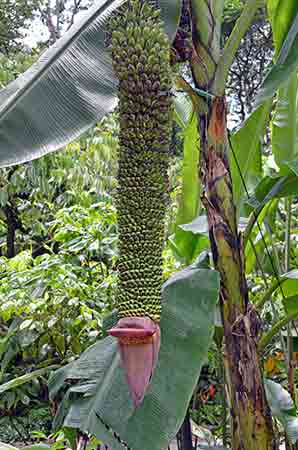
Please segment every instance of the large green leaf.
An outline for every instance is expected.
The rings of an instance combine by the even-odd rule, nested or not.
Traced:
[[[264,306],[266,302],[272,299],[273,294],[277,291],[281,292],[282,288],[282,294],[284,306],[286,310],[287,314],[294,314],[296,311],[296,306],[294,303],[298,297],[294,294],[298,294],[298,282],[297,284],[298,276],[298,270],[292,270],[292,271],[282,274],[279,279],[272,283],[272,284],[262,297],[258,301],[256,304],[258,309],[260,309]]]
[[[268,101],[252,113],[239,130],[231,136],[231,144],[232,148],[230,154],[230,161],[233,184],[234,200],[236,205],[239,207],[244,193],[244,186],[243,179],[246,185],[249,181],[249,177],[253,176],[254,178],[258,177],[262,174],[261,153],[261,143],[264,136],[269,117],[272,101]]]
[[[143,403],[138,409],[134,409],[127,387],[123,371],[119,363],[119,357],[115,340],[110,337],[101,340],[86,351],[79,359],[56,372],[50,380],[50,395],[53,400],[60,398],[68,387],[56,417],[56,425],[60,426],[63,421],[65,426],[87,430],[115,450],[123,450],[123,446],[111,431],[115,431],[131,448],[147,450],[164,450],[174,437],[182,422],[202,365],[205,360],[213,332],[215,308],[218,296],[219,278],[216,272],[205,269],[187,269],[175,275],[165,284],[163,292],[163,309],[161,321],[161,332],[162,340],[159,361],[150,386]],[[105,424],[111,428],[108,432]]]
[[[275,159],[276,164],[279,166],[282,173],[289,173],[291,170],[288,165],[290,161],[296,161],[298,152],[297,119],[297,90],[298,86],[297,69],[297,63],[296,68],[290,77],[285,86],[281,87],[278,92],[277,102],[274,111],[271,124],[272,142],[272,149]],[[275,54],[278,55],[282,47],[286,37],[298,13],[298,5],[296,0],[288,0],[287,2],[278,0],[268,0],[268,8],[269,16],[272,28],[275,50]]]
[[[293,72],[297,71],[298,65],[298,9],[296,13],[297,14],[291,26],[282,46],[280,53],[275,63],[265,78],[260,89],[256,99],[256,107],[271,99],[279,88],[285,85],[293,73]],[[283,2],[286,8],[287,6],[287,2]]]
[[[280,52],[281,48],[295,17],[298,12],[297,4],[296,0],[267,0],[267,8],[270,22],[271,22],[272,31],[275,50],[277,56]]]
[[[279,384],[271,380],[267,379],[264,382],[267,400],[271,410],[273,416],[274,416],[281,422],[290,441],[294,444],[298,439],[298,422],[297,411],[295,407],[294,403],[289,393]]]
[[[264,254],[267,255],[265,246],[270,246],[270,235],[268,231],[264,226],[265,220],[268,220],[268,216],[269,217],[276,214],[277,206],[277,201],[269,202],[263,207],[261,212],[258,217],[258,222],[259,226],[255,227],[250,233],[248,242],[246,242],[245,253],[245,268],[247,274],[251,273],[255,267],[258,261],[256,255],[260,255]],[[269,262],[268,272],[271,273],[274,269],[272,268],[271,259]],[[259,228],[259,227],[261,228],[261,233]]]
[[[283,303],[285,310],[288,315],[292,315],[296,313],[297,313],[298,316],[298,297],[297,295],[293,295],[295,296],[287,297],[283,298]]]
[[[250,205],[255,208],[260,208],[258,207],[265,206],[270,201],[274,199],[294,196],[298,196],[298,177],[295,175],[290,175],[282,176],[278,175],[274,177],[268,176],[264,177],[261,181],[256,187],[254,193],[247,202]]]
[[[297,160],[298,154],[298,118],[297,99],[298,81],[297,72],[295,71],[290,78],[287,84],[278,91],[278,97],[271,123],[272,145],[272,149],[276,163],[283,174],[291,172],[289,165],[290,162]]]
[[[184,149],[182,175],[182,190],[177,215],[177,225],[184,223],[188,223],[196,217],[198,213],[198,208],[200,191],[200,187],[198,171],[199,153],[199,141],[197,119],[196,114],[193,114],[187,127],[184,133]]]
[[[272,26],[276,53],[279,57],[262,84],[256,100],[256,108],[243,125],[232,137],[231,142],[236,156],[231,155],[231,166],[236,205],[239,205],[243,194],[243,183],[237,165],[237,161],[246,184],[249,180],[249,176],[259,176],[261,167],[261,144],[266,128],[272,103],[272,99],[277,90],[290,79],[298,65],[298,5],[296,0],[267,0],[267,5]],[[289,146],[289,140],[293,141],[293,134],[289,134],[289,127],[293,130],[292,123],[296,118],[296,114],[290,116],[294,107],[296,111],[296,98],[285,98],[289,88],[287,85],[279,95],[280,97],[275,114],[273,153],[281,156],[276,158],[278,164],[280,160],[291,161],[295,151],[293,146]],[[279,147],[283,147],[284,152],[280,151]],[[291,86],[291,94],[293,91],[293,86]]]
[[[297,296],[298,294],[298,270],[293,270],[282,276],[286,278],[286,281],[283,282],[282,287],[283,295],[286,297],[290,297]]]
[[[200,191],[200,184],[198,172],[199,154],[199,140],[197,122],[197,116],[193,113],[190,117],[189,121],[184,131],[183,161],[182,174],[182,187],[178,205],[178,209],[174,231],[175,235],[171,239],[171,243],[174,250],[187,264],[190,264],[201,249],[198,243],[200,237],[185,231],[179,226],[190,222],[198,215]]]
[[[109,52],[105,46],[105,24],[108,17],[116,8],[123,4],[126,0],[97,0],[93,6],[56,44],[42,55],[38,62],[17,79],[0,92],[0,166],[6,166],[28,161],[60,148],[76,138],[107,113],[113,110],[117,103],[117,82],[113,73]],[[166,29],[171,39],[175,34],[180,14],[180,0],[160,0]]]
[[[246,203],[246,206],[253,209],[250,212],[250,217],[244,233],[244,241],[246,249],[246,268],[250,267],[251,271],[254,266],[256,259],[255,250],[248,241],[253,240],[257,237],[256,245],[258,241],[259,251],[263,252],[264,243],[263,236],[265,240],[268,236],[264,229],[261,234],[259,228],[263,226],[265,220],[270,223],[270,226],[274,231],[276,222],[275,216],[276,216],[278,200],[284,197],[290,197],[298,194],[298,179],[296,175],[278,176],[272,177],[264,177],[260,183],[256,187],[253,194],[249,198]]]

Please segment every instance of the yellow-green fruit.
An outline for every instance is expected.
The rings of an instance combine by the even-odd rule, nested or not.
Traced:
[[[162,264],[162,252],[164,241],[164,225],[167,200],[167,178],[171,124],[171,77],[169,44],[158,11],[148,4],[137,0],[130,0],[117,18],[117,24],[112,34],[112,47],[113,67],[119,81],[120,142],[117,203],[119,234],[119,281],[118,300],[120,317],[148,316],[155,321],[159,321],[161,309]]]

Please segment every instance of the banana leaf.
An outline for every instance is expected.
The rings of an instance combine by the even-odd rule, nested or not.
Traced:
[[[41,56],[38,62],[0,92],[0,167],[8,166],[29,161],[61,148],[79,136],[109,112],[113,111],[117,103],[117,81],[113,73],[109,52],[105,44],[107,18],[118,8],[125,3],[125,0],[98,0],[85,14],[61,39]],[[160,3],[166,30],[171,41],[175,35],[180,16],[181,0],[161,0]]]
[[[282,385],[273,381],[269,379],[265,379],[264,382],[266,394],[267,399],[273,416],[279,420],[283,426],[285,431],[288,438],[292,444],[296,443],[298,439],[298,423],[297,410],[291,397],[288,391],[285,390]]]
[[[272,150],[276,164],[278,165],[282,174],[291,174],[292,170],[289,164],[296,161],[298,156],[298,121],[297,119],[298,115],[297,102],[298,82],[297,73],[294,73],[285,87],[278,90],[278,98],[272,119],[271,126]]]
[[[286,85],[279,89],[275,108],[271,123],[272,145],[272,150],[276,163],[279,167],[282,174],[292,173],[291,163],[297,161],[298,149],[298,133],[297,110],[297,93],[298,87],[297,70],[298,66],[296,63],[296,69],[290,77]],[[290,0],[287,2],[277,2],[273,0],[268,0],[268,8],[269,16],[272,28],[274,44],[276,49],[275,53],[278,54],[290,29],[295,17],[298,13],[298,5],[296,0]]]
[[[234,200],[239,210],[246,195],[243,180],[247,186],[250,186],[250,177],[259,178],[262,174],[262,165],[261,161],[262,151],[262,140],[264,136],[269,119],[269,115],[272,104],[271,99],[252,113],[239,129],[231,136],[230,143],[232,147],[230,154],[230,161],[233,183]]]
[[[182,259],[187,264],[191,264],[201,249],[199,242],[201,236],[197,236],[184,230],[180,225],[191,222],[198,216],[200,195],[200,184],[198,172],[199,150],[199,140],[196,114],[192,114],[186,126],[183,131],[184,137],[182,175],[182,186],[180,196],[179,194],[178,208],[174,230],[174,235],[170,237],[169,242],[177,257]]]
[[[257,95],[255,103],[256,106],[260,106],[268,100],[272,98],[278,89],[286,85],[291,76],[298,69],[298,11],[297,14],[293,21],[285,38],[279,54],[277,60],[268,73],[263,82]],[[285,10],[288,6],[285,1]]]
[[[201,368],[206,359],[214,328],[215,307],[218,298],[219,280],[218,273],[212,270],[188,268],[173,276],[165,285],[163,291],[163,309],[161,321],[161,331],[162,341],[159,359],[152,381],[143,403],[138,409],[134,409],[120,363],[117,344],[113,338],[107,337],[91,347],[77,360],[54,373],[49,382],[50,396],[53,402],[61,401],[55,420],[56,427],[65,426],[88,431],[114,450],[123,450],[124,441],[132,449],[155,450],[164,450],[175,436],[184,418],[186,410],[199,376]],[[114,314],[113,320],[118,320]]]

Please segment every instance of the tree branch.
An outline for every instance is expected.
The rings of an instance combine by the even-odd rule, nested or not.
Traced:
[[[72,9],[72,14],[69,25],[68,24],[67,30],[69,30],[74,23],[74,19],[76,14],[79,12],[81,3],[81,0],[73,0],[74,5]]]

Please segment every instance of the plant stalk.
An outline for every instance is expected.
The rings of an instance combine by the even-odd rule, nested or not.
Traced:
[[[220,304],[224,333],[224,361],[232,424],[232,450],[276,450],[271,416],[265,395],[257,346],[261,326],[259,318],[253,306],[249,303],[243,256],[243,243],[237,228],[237,216],[234,202],[229,160],[229,144],[226,115],[227,109],[224,95],[205,99],[207,114],[198,113],[198,119],[201,148],[200,174],[203,188],[202,202],[207,212],[210,241],[214,264],[221,276]],[[191,61],[191,67],[196,89],[214,93],[219,92],[223,94],[226,77],[229,68],[226,64],[219,77],[220,45],[220,30],[224,0],[192,0],[191,5],[194,54]],[[243,30],[234,31],[234,36],[238,33],[239,38],[233,43],[230,65],[241,40],[254,16],[255,10]],[[248,1],[250,6],[258,2]]]
[[[232,435],[233,450],[266,450],[275,448],[271,417],[265,397],[259,360],[257,350],[257,344],[260,327],[260,322],[258,316],[249,301],[243,263],[243,251],[242,242],[237,232],[236,213],[233,201],[232,185],[227,155],[228,147],[226,120],[226,106],[224,98],[220,97],[214,100],[210,107],[210,114],[199,118],[201,138],[202,158],[202,183],[205,189],[202,200],[207,212],[211,246],[215,267],[220,272],[222,285],[220,294],[221,312],[224,326],[225,342],[225,365],[227,369],[227,378],[231,409],[233,435]]]
[[[245,4],[243,10],[234,27],[227,41],[222,54],[219,60],[216,71],[215,82],[215,93],[220,96],[224,94],[226,84],[228,77],[229,71],[239,47],[242,39],[245,35],[250,26],[255,15],[258,9],[264,2],[261,0],[248,0]]]

